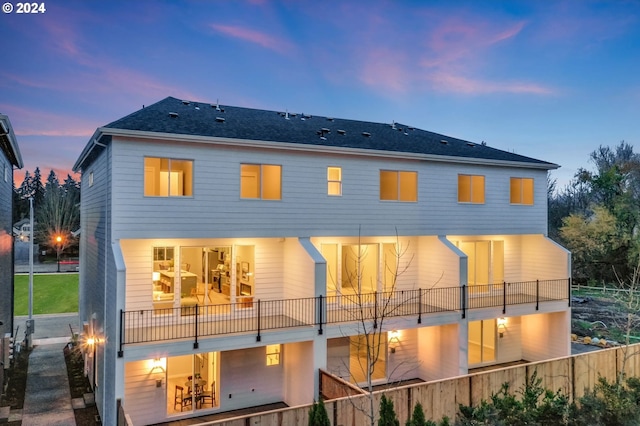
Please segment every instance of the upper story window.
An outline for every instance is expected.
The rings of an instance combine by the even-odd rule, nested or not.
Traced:
[[[282,197],[282,183],[281,179],[282,173],[282,167],[279,165],[253,164],[241,164],[241,198],[275,200],[280,200]]]
[[[384,200],[408,202],[417,202],[417,172],[411,171],[380,170],[380,200]]]
[[[193,161],[167,158],[146,157],[144,161],[144,196],[159,196],[163,197],[174,196],[192,196],[193,190]]]
[[[484,204],[485,200],[485,177],[481,175],[470,175],[458,174],[458,202],[463,203],[467,203]]]
[[[510,203],[514,204],[533,205],[534,201],[534,183],[533,178],[524,178],[510,177]]]
[[[327,170],[328,192],[328,195],[337,196],[342,196],[342,178],[341,167],[328,167]]]

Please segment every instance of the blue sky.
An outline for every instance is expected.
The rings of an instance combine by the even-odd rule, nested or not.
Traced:
[[[588,155],[600,145],[614,146],[623,140],[640,149],[640,1],[278,1],[203,1],[44,1],[46,13],[17,15],[15,1],[13,13],[0,13],[0,44],[3,54],[0,70],[0,112],[10,116],[25,165],[15,176],[18,185],[24,172],[39,166],[45,176],[52,168],[64,179],[95,129],[168,96],[222,104],[384,122],[394,121],[560,164],[561,168],[551,174],[563,187],[580,167],[592,168]]]

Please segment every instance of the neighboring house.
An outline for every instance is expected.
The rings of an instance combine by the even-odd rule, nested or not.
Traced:
[[[80,269],[80,315],[88,342],[88,369],[104,424],[114,424],[118,399],[135,424],[148,424],[278,402],[294,405],[311,403],[318,395],[318,369],[323,369],[357,383],[366,381],[359,366],[365,352],[358,349],[357,307],[366,313],[386,302],[398,307],[382,324],[381,355],[372,375],[374,384],[410,379],[435,380],[467,373],[472,368],[521,360],[534,361],[570,355],[570,253],[547,237],[547,172],[558,165],[396,123],[385,124],[183,101],[170,97],[96,130],[73,167],[82,173]]]
[[[6,347],[8,343],[4,336],[8,334],[13,336],[13,325],[14,275],[14,259],[12,227],[13,215],[13,167],[22,168],[23,164],[16,137],[8,117],[0,113],[0,252],[0,338],[3,338],[0,350],[0,360],[5,365],[0,365],[0,383],[4,383],[4,371],[9,365],[4,355],[9,351]]]
[[[27,242],[31,239],[31,231],[30,220],[28,217],[17,222],[13,226],[13,234],[16,239],[20,241]]]

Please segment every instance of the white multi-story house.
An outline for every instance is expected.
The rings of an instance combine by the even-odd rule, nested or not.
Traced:
[[[114,425],[118,400],[136,424],[147,424],[280,402],[291,406],[310,403],[317,397],[319,368],[358,384],[369,382],[360,367],[364,356],[358,346],[363,325],[381,332],[372,344],[382,349],[370,381],[374,384],[412,379],[433,380],[465,374],[471,368],[515,361],[536,361],[570,354],[570,253],[547,237],[547,172],[558,165],[395,123],[385,124],[184,101],[170,97],[96,130],[73,168],[82,173],[80,297],[80,312],[88,342],[88,366],[103,422]]]
[[[12,225],[13,217],[13,189],[14,185],[13,168],[23,168],[23,163],[15,134],[8,116],[0,113],[0,248],[0,301],[0,383],[4,383],[4,371],[9,368],[9,339],[13,337],[14,329],[13,325],[14,307],[13,303],[14,297],[14,260],[13,229]]]

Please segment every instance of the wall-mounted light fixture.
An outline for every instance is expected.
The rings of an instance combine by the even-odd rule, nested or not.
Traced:
[[[399,339],[400,335],[399,331],[395,330],[393,330],[388,333],[388,338],[389,348],[391,353],[395,353],[397,347],[400,343]]]
[[[500,317],[502,318],[497,318],[497,327],[500,339],[504,337],[504,332],[506,331],[507,319],[504,317]]]
[[[165,374],[166,370],[165,368],[166,366],[166,358],[156,358],[147,362],[150,367],[150,375],[161,373]],[[161,378],[156,378],[156,387],[162,387],[163,375],[159,377]]]

